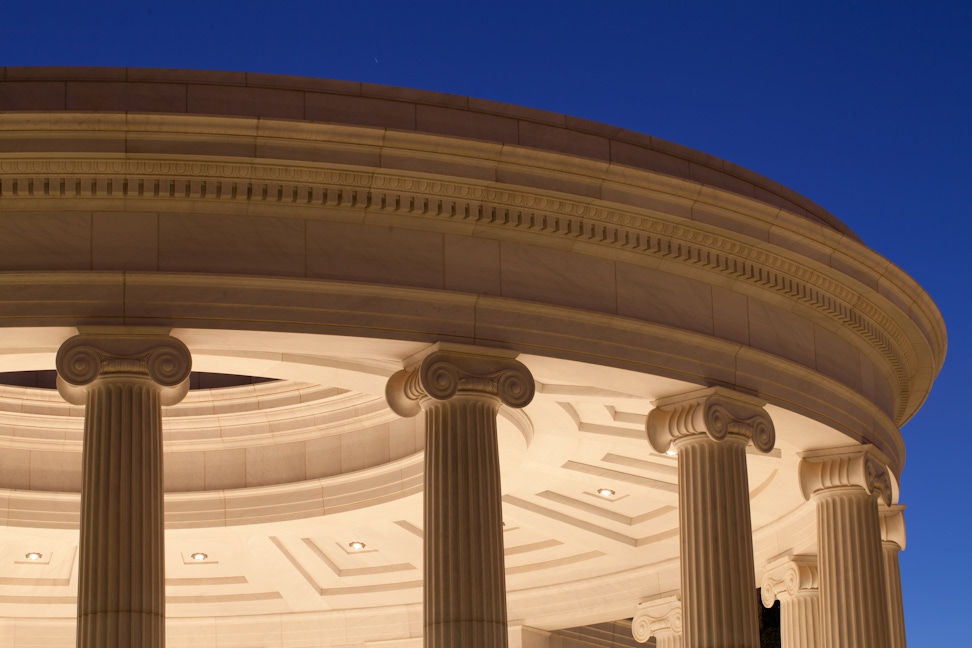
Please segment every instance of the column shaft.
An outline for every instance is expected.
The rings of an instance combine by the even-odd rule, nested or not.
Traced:
[[[70,403],[86,406],[83,442],[77,638],[78,648],[165,648],[165,603],[162,406],[178,403],[186,394],[192,357],[184,344],[160,331],[120,330],[85,333],[66,340],[57,353],[58,392]]]
[[[819,594],[815,591],[804,591],[791,596],[781,596],[781,628],[782,648],[816,648],[820,645],[821,639],[819,635]]]
[[[822,645],[826,648],[885,648],[890,645],[886,589],[876,497],[862,488],[852,486],[819,491],[816,495],[820,582]]]
[[[661,632],[655,635],[656,644],[656,648],[682,648],[683,644],[681,635],[670,631],[666,632]]]
[[[385,391],[390,407],[401,416],[412,416],[426,410],[425,486],[424,497],[424,645],[428,648],[506,648],[508,644],[501,489],[496,416],[501,403],[513,408],[525,407],[532,399],[536,388],[529,370],[508,352],[439,343],[422,354],[421,360],[390,377]]]
[[[158,391],[147,378],[142,380],[127,379],[105,380],[88,391],[83,448],[78,614],[78,646],[136,646],[148,648],[164,648],[164,546],[161,413]]]
[[[504,648],[507,644],[505,572],[499,457],[497,441],[496,414],[499,403],[495,398],[471,395],[459,395],[449,400],[430,404],[426,410],[425,501],[425,591],[424,595],[425,645],[430,648]]]
[[[882,542],[889,617],[890,648],[906,648],[906,639],[898,553],[901,548],[894,542]]]
[[[759,648],[756,605],[752,538],[745,437],[732,435],[722,441],[714,441],[702,435],[677,440],[680,526],[681,576],[684,644],[688,648]]]

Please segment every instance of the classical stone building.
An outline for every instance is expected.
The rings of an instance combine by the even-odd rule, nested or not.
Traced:
[[[58,371],[57,389],[19,386],[9,375],[0,389],[0,645],[99,646],[241,647],[388,646],[567,646],[585,636],[620,645],[649,640],[660,646],[755,647],[757,587],[767,605],[781,600],[784,646],[904,647],[897,551],[905,546],[898,484],[906,453],[899,430],[924,401],[946,353],[943,318],[922,288],[822,208],[771,180],[705,154],[610,126],[493,102],[364,84],[246,74],[160,70],[0,68],[0,372]],[[186,389],[190,370],[243,377],[233,387]]]

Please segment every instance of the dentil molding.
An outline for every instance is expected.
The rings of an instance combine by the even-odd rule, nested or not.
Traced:
[[[25,201],[68,199],[124,200],[130,210],[133,200],[144,201],[144,210],[159,210],[166,201],[202,201],[226,206],[258,203],[267,208],[301,208],[380,212],[424,219],[455,221],[577,241],[593,246],[676,263],[689,273],[710,272],[749,284],[757,291],[767,290],[823,314],[838,327],[852,330],[863,342],[862,346],[883,359],[894,375],[899,398],[894,418],[901,420],[915,404],[910,403],[914,380],[923,376],[916,365],[909,334],[873,299],[833,272],[778,252],[782,249],[765,243],[756,246],[733,232],[722,233],[699,222],[675,222],[670,215],[638,208],[619,209],[562,195],[546,194],[533,190],[478,185],[471,182],[411,177],[401,172],[330,169],[320,165],[225,160],[187,161],[129,155],[124,158],[76,157],[0,159],[0,198],[13,208],[31,208]],[[928,336],[934,328],[930,321],[919,324]],[[655,202],[678,199],[659,194]]]

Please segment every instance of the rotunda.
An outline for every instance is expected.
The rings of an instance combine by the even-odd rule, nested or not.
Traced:
[[[122,68],[0,68],[0,373],[0,510],[0,644],[7,646],[331,647],[568,646],[562,629],[609,623],[658,646],[756,646],[757,587],[766,606],[781,601],[784,646],[905,646],[897,552],[906,545],[898,479],[906,458],[900,428],[920,408],[945,357],[943,318],[923,289],[823,208],[765,177],[708,155],[651,137],[567,116],[476,99],[357,83],[253,74]],[[191,371],[249,377],[227,387],[187,389]],[[57,388],[25,387],[8,374],[57,370]]]

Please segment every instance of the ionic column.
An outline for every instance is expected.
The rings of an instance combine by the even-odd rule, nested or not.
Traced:
[[[682,613],[681,604],[676,594],[667,596],[638,604],[638,609],[632,621],[632,634],[635,640],[641,643],[647,642],[651,637],[655,637],[656,643],[656,648],[682,648]]]
[[[906,648],[906,639],[898,552],[906,548],[905,527],[903,512],[905,507],[901,505],[884,506],[880,505],[879,509],[882,545],[889,617],[890,648]]]
[[[505,648],[508,642],[501,491],[496,416],[500,404],[518,408],[530,403],[536,386],[528,369],[509,354],[460,351],[440,344],[416,364],[390,377],[385,394],[392,409],[401,416],[414,416],[424,409],[426,418],[424,522],[424,645],[429,648]]]
[[[144,648],[165,648],[163,487],[161,405],[175,404],[187,394],[191,357],[184,343],[165,334],[82,334],[66,340],[57,353],[58,390],[69,403],[86,406],[83,439],[77,642],[78,648],[116,648],[120,646]]]
[[[800,478],[805,497],[816,503],[822,646],[826,648],[884,648],[890,645],[888,604],[877,502],[879,494],[890,504],[891,484],[884,463],[870,445],[806,452],[801,455]]]
[[[722,388],[710,388],[657,401],[647,420],[647,434],[652,447],[662,454],[673,446],[678,456],[681,591],[683,616],[683,642],[687,648],[755,648],[759,646],[746,446],[752,440],[759,451],[770,452],[775,442],[775,427],[758,399]]]
[[[777,599],[781,604],[781,635],[783,648],[817,648],[820,644],[818,571],[816,558],[811,556],[793,556],[782,563],[768,569],[761,584],[761,595],[764,606],[770,608]]]

